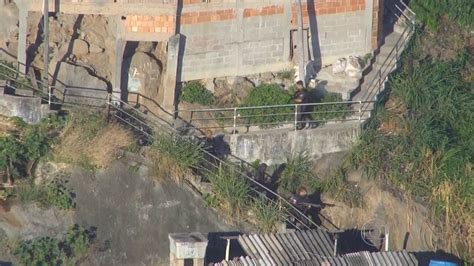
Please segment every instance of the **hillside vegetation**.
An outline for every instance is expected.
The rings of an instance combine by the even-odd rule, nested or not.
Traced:
[[[400,70],[388,81],[388,92],[383,102],[351,153],[350,161],[354,167],[361,167],[369,178],[376,179],[412,196],[416,200],[425,204],[431,211],[433,220],[441,235],[442,243],[436,243],[439,249],[454,253],[468,261],[472,260],[474,225],[474,173],[473,169],[474,147],[474,117],[473,70],[474,60],[470,43],[470,34],[473,24],[473,1],[439,1],[418,0],[410,2],[422,24],[404,54]]]

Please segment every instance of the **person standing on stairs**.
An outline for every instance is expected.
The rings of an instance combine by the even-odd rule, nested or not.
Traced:
[[[309,97],[304,85],[303,81],[299,80],[296,84],[296,88],[297,90],[293,96],[292,101],[295,104],[303,104],[307,103]],[[300,130],[307,126],[306,119],[307,121],[308,116],[307,111],[308,113],[308,106],[304,105],[298,105],[296,119],[297,119],[296,128],[298,130]]]

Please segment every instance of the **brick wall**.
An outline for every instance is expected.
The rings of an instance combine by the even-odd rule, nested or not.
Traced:
[[[159,15],[155,16],[147,15],[131,15],[125,17],[125,20],[123,20],[123,27],[125,32],[142,33],[174,33],[176,23],[175,16],[169,15]]]
[[[365,10],[365,0],[316,0],[312,1],[308,1],[307,3],[302,3],[302,11],[303,21],[304,25],[309,25],[309,19],[310,17],[326,15],[335,14],[348,13],[352,12]],[[291,21],[292,25],[296,25],[297,21],[296,16],[296,7],[294,4],[292,7],[292,19]]]
[[[383,12],[384,0],[373,0],[372,20],[371,41],[371,48],[376,50],[381,43],[382,39],[383,19],[382,21],[383,16]]]

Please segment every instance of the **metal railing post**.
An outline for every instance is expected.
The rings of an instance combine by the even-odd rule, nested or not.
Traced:
[[[362,115],[362,101],[359,101],[359,110],[358,108],[359,116],[359,123],[360,123]]]
[[[106,99],[107,103],[107,122],[111,121],[110,120],[110,118],[111,106],[110,108],[112,97],[111,98],[112,94],[110,93],[109,92]]]
[[[237,108],[234,108],[233,113],[233,134],[237,133],[236,132],[236,124],[237,112]]]
[[[380,92],[382,84],[382,78],[381,69],[379,69],[378,74],[379,80],[378,84],[379,82],[378,90],[378,92],[377,97],[379,93],[380,95]]]
[[[298,109],[297,111],[298,105],[296,104],[294,105],[295,109],[294,122],[294,128],[295,132],[297,129],[298,117],[297,119],[298,113]]]
[[[398,67],[399,55],[399,42],[397,42],[395,47],[396,51],[395,58],[396,67]]]
[[[50,109],[51,107],[51,86],[48,85],[48,103]]]

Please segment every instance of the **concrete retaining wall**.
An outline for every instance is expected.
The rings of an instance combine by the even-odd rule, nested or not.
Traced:
[[[41,102],[41,98],[31,97],[25,97],[9,95],[0,95],[0,114],[9,117],[18,117],[22,118],[25,122],[30,123],[39,123],[42,117]]]
[[[268,164],[277,164],[284,163],[287,157],[294,153],[306,151],[316,160],[324,155],[349,150],[358,136],[360,129],[358,122],[347,122],[338,124],[325,125],[320,128],[296,131],[287,131],[281,130],[258,132],[246,134],[226,135],[225,140],[229,145],[232,154],[246,161],[251,162],[257,159]]]

